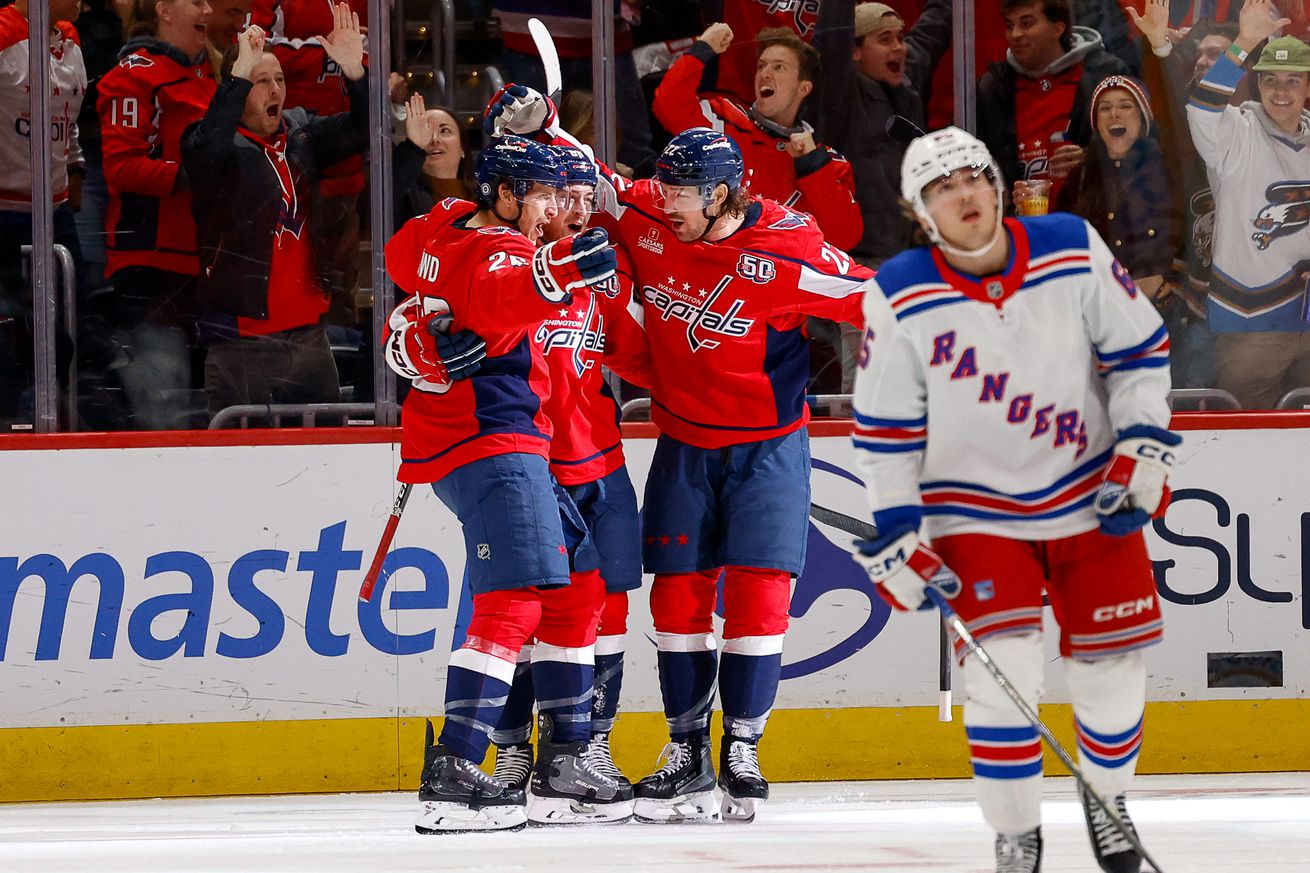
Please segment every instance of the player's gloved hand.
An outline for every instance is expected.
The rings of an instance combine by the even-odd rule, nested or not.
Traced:
[[[1121,431],[1112,459],[1095,499],[1095,507],[1102,532],[1114,536],[1125,536],[1141,529],[1153,518],[1162,516],[1169,505],[1170,495],[1167,479],[1175,460],[1174,450],[1182,441],[1181,436],[1165,429],[1144,425],[1137,425]]]
[[[556,240],[537,249],[533,261],[533,275],[537,290],[547,301],[570,303],[574,292],[585,286],[599,286],[614,276],[617,270],[617,253],[608,244],[608,235],[604,229],[594,228],[581,234]]]
[[[557,110],[552,100],[534,89],[521,85],[512,83],[505,86],[491,98],[484,112],[484,134],[490,138],[508,133],[529,136],[553,125],[557,118]]]
[[[954,598],[960,592],[960,580],[944,563],[938,555],[920,542],[917,533],[912,529],[873,538],[856,540],[859,552],[855,558],[867,571],[879,594],[894,609],[908,611],[932,608],[924,592],[927,585],[937,587],[947,598]]]
[[[477,372],[486,356],[486,343],[478,334],[467,330],[450,332],[451,317],[447,311],[426,311],[422,301],[416,295],[399,304],[389,317],[390,333],[386,342],[386,361],[393,371],[414,381],[417,386],[444,393],[454,382],[468,378]]]

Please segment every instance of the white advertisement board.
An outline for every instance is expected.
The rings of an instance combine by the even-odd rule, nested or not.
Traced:
[[[350,718],[439,712],[446,659],[467,615],[462,541],[457,522],[427,488],[415,488],[387,565],[392,577],[368,605],[357,601],[358,588],[394,498],[396,450],[388,444],[0,451],[5,526],[0,545],[0,674],[5,695],[0,728]],[[1307,540],[1310,534],[1310,470],[1298,461],[1310,451],[1310,432],[1298,430],[1190,431],[1174,478],[1175,504],[1149,537],[1166,620],[1166,641],[1147,655],[1152,700],[1305,697],[1310,678]],[[848,536],[816,525],[809,532],[809,559],[794,593],[779,708],[933,705],[937,681],[937,622],[931,613],[891,616],[843,548]],[[824,437],[813,439],[815,501],[863,518],[863,500],[848,438]],[[632,595],[624,710],[656,711],[660,704],[645,591]],[[1226,682],[1269,682],[1281,671],[1281,686],[1209,688],[1210,653],[1278,653],[1246,656]],[[626,444],[632,476],[640,493],[655,442],[635,439]],[[1052,699],[1061,699],[1058,675],[1051,682]]]

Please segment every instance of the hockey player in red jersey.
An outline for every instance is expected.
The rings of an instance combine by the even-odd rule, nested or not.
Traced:
[[[885,261],[865,301],[866,330],[855,388],[855,443],[878,537],[858,542],[862,562],[884,598],[898,610],[924,606],[926,581],[948,566],[961,581],[953,607],[1035,711],[1043,675],[1042,613],[1045,594],[1060,626],[1060,651],[1073,706],[1081,766],[1090,784],[1131,828],[1124,803],[1141,745],[1145,694],[1144,648],[1160,641],[1163,622],[1141,527],[1169,505],[1167,479],[1180,438],[1169,430],[1168,336],[1154,308],[1086,220],[1067,214],[1001,221],[1001,178],[984,144],[963,131],[950,127],[913,141],[902,163],[902,193],[931,243]],[[967,695],[964,716],[979,805],[996,832],[997,873],[1035,873],[1041,864],[1040,812],[1042,756],[1038,734],[975,657],[964,662]],[[1137,873],[1142,859],[1098,805],[1082,797],[1097,862],[1108,873]]]
[[[571,559],[586,546],[587,533],[570,498],[554,488],[546,461],[552,429],[542,405],[550,385],[542,355],[529,332],[563,308],[588,304],[590,287],[603,285],[615,274],[616,258],[603,230],[535,246],[557,211],[566,176],[551,148],[511,135],[485,146],[476,165],[477,205],[450,197],[403,227],[386,245],[387,270],[400,288],[412,295],[392,312],[385,357],[392,368],[413,381],[404,405],[400,480],[428,484],[461,522],[467,549],[466,571],[473,597],[473,612],[464,645],[452,655],[447,672],[445,719],[438,743],[428,741],[419,796],[423,806],[415,828],[425,833],[510,829],[526,825],[525,796],[478,769],[503,710],[521,646],[536,634],[533,674],[548,732],[534,782],[535,807],[550,821],[584,821],[628,816],[631,806],[617,801],[619,783],[595,771],[587,759],[595,636],[605,592],[599,579],[570,574]],[[471,331],[486,341],[486,358],[470,377],[452,382],[436,334]]]
[[[754,79],[755,100],[749,107],[726,95],[696,93],[706,65],[735,41],[733,31],[724,23],[713,24],[670,68],[655,95],[652,110],[665,128],[674,134],[696,127],[711,127],[730,136],[743,154],[748,189],[755,195],[813,215],[828,242],[845,252],[857,244],[863,235],[863,217],[855,197],[855,181],[850,164],[839,153],[814,141],[813,129],[797,118],[802,104],[815,87],[819,64],[817,52],[793,33],[779,29],[761,32],[757,45],[758,64]]]
[[[653,361],[652,416],[661,431],[647,483],[643,508],[643,558],[646,571],[656,574],[651,596],[662,693],[671,738],[661,768],[635,786],[634,815],[647,821],[708,821],[719,815],[708,725],[716,679],[721,692],[725,730],[719,765],[725,818],[748,822],[768,792],[756,751],[776,696],[792,579],[803,567],[808,524],[809,452],[805,390],[809,362],[803,320],[813,314],[862,326],[861,297],[871,273],[825,241],[810,216],[753,196],[742,187],[745,166],[733,140],[713,130],[697,127],[673,138],[657,163],[657,178],[630,183],[604,172],[599,189],[606,224],[631,257]],[[490,126],[524,132],[552,121],[548,101],[531,90],[512,85],[487,112]],[[712,623],[718,578],[724,577],[724,650],[720,663]]]
[[[625,465],[619,425],[620,410],[601,369],[602,363],[629,381],[649,385],[649,354],[626,257],[619,251],[618,270],[608,284],[596,287],[587,302],[578,301],[544,321],[531,333],[550,373],[550,392],[542,406],[554,429],[549,456],[551,473],[577,506],[595,549],[581,563],[602,579],[606,594],[596,637],[589,759],[597,769],[620,783],[622,801],[632,802],[632,786],[613,762],[610,744],[622,683],[629,592],[641,586],[640,530],[636,496]],[[505,712],[492,738],[497,747],[495,778],[526,788],[533,761],[531,734],[534,693],[530,664],[533,647],[530,643],[521,651]],[[545,229],[545,240],[552,241],[585,232],[594,210],[597,172],[590,158],[574,147],[557,148],[568,178],[567,201]]]

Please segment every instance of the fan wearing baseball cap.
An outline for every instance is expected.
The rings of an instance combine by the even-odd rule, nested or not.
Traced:
[[[1216,337],[1217,386],[1232,393],[1245,409],[1272,409],[1286,391],[1310,384],[1310,324],[1307,320],[1306,272],[1310,267],[1310,142],[1310,114],[1304,107],[1310,92],[1310,47],[1296,37],[1284,36],[1268,41],[1253,67],[1260,99],[1233,106],[1229,101],[1245,74],[1241,65],[1260,44],[1292,22],[1276,16],[1271,0],[1247,0],[1240,13],[1238,37],[1198,83],[1189,100],[1187,115],[1194,143],[1210,174],[1215,200],[1213,267],[1209,289],[1208,318]]]

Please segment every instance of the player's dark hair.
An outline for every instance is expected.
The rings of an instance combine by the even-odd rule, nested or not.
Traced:
[[[1070,0],[1000,0],[1000,10],[1003,16],[1014,10],[1030,6],[1038,6],[1049,21],[1056,23],[1063,23],[1065,27],[1060,39],[1061,47],[1067,52],[1073,48],[1073,22],[1072,5]]]
[[[728,196],[724,203],[722,214],[726,214],[739,216],[745,214],[751,203],[753,198],[748,189],[744,187],[738,187],[730,191]]]
[[[820,64],[820,55],[817,49],[803,40],[791,29],[780,27],[760,29],[756,37],[756,60],[768,48],[779,46],[792,50],[797,56],[799,61],[799,80],[813,83],[818,80]]]

